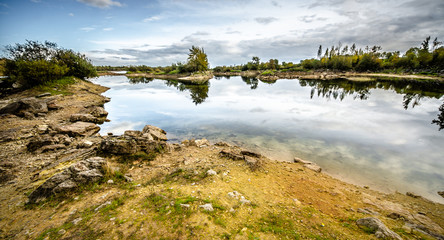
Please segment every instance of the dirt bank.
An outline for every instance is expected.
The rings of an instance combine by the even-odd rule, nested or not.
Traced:
[[[400,237],[404,239],[442,239],[444,224],[444,205],[432,202],[414,194],[385,194],[363,187],[345,183],[323,174],[317,166],[299,159],[294,163],[272,161],[263,156],[223,143],[209,143],[204,140],[186,141],[181,144],[171,144],[165,141],[161,130],[151,127],[141,132],[127,132],[123,137],[99,136],[95,128],[76,129],[66,130],[80,119],[92,123],[105,114],[99,110],[108,99],[101,95],[107,89],[88,82],[78,80],[66,90],[72,94],[64,95],[49,95],[30,90],[1,99],[1,107],[40,95],[37,102],[46,104],[48,110],[33,110],[22,106],[20,116],[5,114],[0,117],[0,175],[0,238],[7,239],[300,239],[374,239],[378,236]],[[79,185],[69,191],[59,193],[35,204],[27,204],[29,195],[45,182],[70,169],[73,165],[96,156],[102,156],[106,163],[100,180],[94,183]],[[389,229],[379,230],[361,226],[363,217],[378,219]],[[151,149],[148,143],[162,143]]]

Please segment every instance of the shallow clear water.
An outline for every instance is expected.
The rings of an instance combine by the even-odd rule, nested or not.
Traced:
[[[138,78],[130,80],[123,76],[103,76],[92,81],[111,88],[104,94],[113,100],[104,107],[109,113],[110,122],[102,125],[101,134],[111,133],[120,134],[129,129],[140,130],[147,124],[155,125],[167,131],[169,140],[178,141],[185,139],[205,137],[214,143],[218,141],[228,141],[259,152],[273,159],[291,161],[295,156],[318,163],[329,174],[344,180],[361,185],[366,185],[384,191],[412,191],[435,201],[444,202],[436,191],[444,191],[444,131],[438,131],[439,126],[431,123],[440,113],[438,109],[444,100],[442,85],[437,86],[430,84],[424,86],[413,83],[407,84],[396,82],[370,82],[279,80],[273,84],[265,83],[254,79],[237,77],[213,79],[205,86],[188,85],[172,81]]]

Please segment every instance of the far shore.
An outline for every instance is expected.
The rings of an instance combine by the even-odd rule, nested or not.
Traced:
[[[152,78],[181,81],[196,84],[203,84],[209,81],[213,76],[220,77],[240,76],[245,77],[252,77],[257,78],[263,81],[273,82],[279,79],[290,79],[313,80],[325,80],[344,79],[352,81],[373,81],[378,79],[391,80],[409,80],[430,81],[428,80],[437,81],[444,81],[444,77],[440,76],[431,76],[415,74],[380,73],[372,72],[349,72],[327,71],[313,71],[279,72],[281,71],[267,73],[259,71],[225,72],[210,72],[191,74],[163,74],[141,73],[118,73],[111,71],[101,72],[100,71],[99,76],[112,75],[123,75],[129,77],[143,77]]]

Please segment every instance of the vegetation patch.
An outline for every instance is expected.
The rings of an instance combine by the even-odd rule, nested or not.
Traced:
[[[300,239],[300,235],[298,232],[293,220],[289,219],[288,219],[282,215],[269,213],[267,216],[260,218],[258,224],[260,228],[260,231],[270,233],[281,236],[281,237],[289,239]]]

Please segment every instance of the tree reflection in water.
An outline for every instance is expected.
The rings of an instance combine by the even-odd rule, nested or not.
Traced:
[[[369,99],[372,89],[377,89],[390,90],[403,95],[403,106],[406,110],[420,105],[421,100],[425,98],[433,98],[440,99],[444,94],[444,82],[431,81],[401,80],[388,80],[380,79],[372,81],[351,81],[343,79],[335,80],[299,80],[299,84],[303,87],[311,87],[310,99],[316,96],[329,99],[342,100],[347,96],[351,95],[356,100],[365,100]],[[165,85],[174,87],[180,91],[189,91],[192,101],[197,105],[203,103],[208,98],[208,94],[210,83],[200,84],[192,84],[175,80],[165,80]],[[439,126],[439,130],[444,129],[444,103],[439,108],[438,118],[431,122]],[[259,79],[250,77],[241,77],[242,81],[249,85],[252,90],[257,89],[259,85]],[[131,77],[129,81],[133,84],[142,83],[149,83],[154,80],[153,78],[137,77]],[[224,78],[229,79],[229,77]]]
[[[437,124],[439,127],[439,131],[443,129],[444,129],[444,101],[443,103],[439,108],[439,110],[438,119],[434,119],[432,122],[432,124]]]

